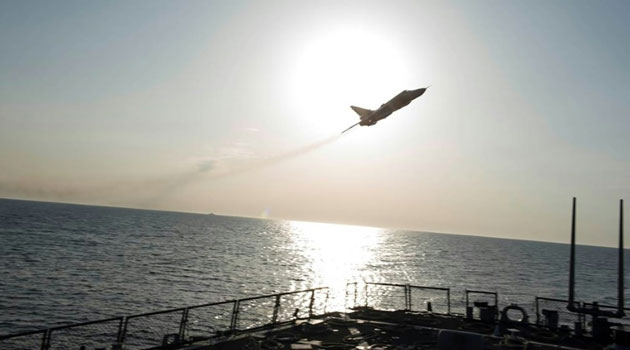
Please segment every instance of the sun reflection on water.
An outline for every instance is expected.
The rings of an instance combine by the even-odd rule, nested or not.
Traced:
[[[378,228],[357,226],[291,221],[290,225],[292,244],[296,251],[303,252],[309,264],[304,266],[305,282],[313,283],[313,285],[330,287],[330,296],[329,305],[334,308],[343,308],[346,283],[369,279],[371,274],[370,266],[378,257],[378,249],[382,239],[383,230]]]

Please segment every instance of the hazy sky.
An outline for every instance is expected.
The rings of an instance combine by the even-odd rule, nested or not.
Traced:
[[[569,238],[571,196],[578,196],[578,242],[587,244],[616,245],[619,198],[630,199],[630,10],[628,1],[205,1],[1,1],[0,16],[0,197],[71,202],[328,222],[564,242]],[[401,90],[430,86],[421,98],[372,127],[358,127],[338,138],[337,133],[359,120],[349,105],[376,108]]]

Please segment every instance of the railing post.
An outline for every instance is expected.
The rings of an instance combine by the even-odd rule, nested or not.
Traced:
[[[366,282],[365,285],[365,305],[367,308],[368,304],[369,297],[368,294],[368,282]]]
[[[357,295],[358,295],[357,291],[358,287],[357,282],[348,282],[346,285],[346,289],[344,303],[344,307],[347,309],[353,308],[357,306]],[[353,302],[351,306],[349,308],[348,304],[348,300],[349,292],[348,290],[350,285],[354,286],[353,298]]]
[[[183,341],[185,336],[185,334],[188,318],[188,308],[184,308],[183,313],[182,311],[182,316],[179,329],[179,337],[180,341]]]
[[[499,318],[500,314],[498,300],[498,292],[495,292],[494,297],[495,295],[495,308],[497,320]]]
[[[538,297],[536,297],[534,304],[536,307],[536,326],[540,326],[540,310],[538,304]]]
[[[123,331],[124,317],[121,317],[120,320],[118,328],[118,330],[116,342],[120,345],[124,344],[123,343]]]
[[[239,306],[240,300],[235,300],[234,303],[232,314],[230,329],[232,331],[234,331],[236,329],[238,321]]]
[[[312,318],[313,314],[313,310],[315,299],[315,289],[311,290],[311,293],[309,305],[309,319]]]
[[[274,309],[273,308],[272,324],[276,324],[281,300],[280,301],[281,296],[280,295],[276,295]]]
[[[406,284],[404,288],[405,288],[405,310],[407,311],[411,310],[411,292],[410,285],[408,284]]]
[[[585,328],[588,323],[587,318],[587,314],[584,314],[583,317],[584,325],[583,329],[587,329]],[[580,307],[584,308],[586,307],[586,302],[578,302],[578,306],[582,306]]]
[[[128,327],[129,318],[125,316],[124,320],[124,324],[122,330],[119,335],[119,342],[120,344],[124,344]]]
[[[446,292],[447,292],[447,314],[450,315],[451,313],[451,305],[450,292],[450,288],[448,288]]]
[[[53,331],[54,330],[50,329],[48,331],[48,336],[46,342],[45,349],[48,350],[51,348],[51,340]]]
[[[358,290],[358,282],[354,282],[354,296],[353,307],[355,307],[357,306]]]
[[[47,350],[49,344],[48,343],[48,334],[50,330],[48,328],[43,334],[41,346],[41,350]]]

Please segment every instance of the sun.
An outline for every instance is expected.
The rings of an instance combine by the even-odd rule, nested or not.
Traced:
[[[298,49],[289,84],[290,99],[304,124],[315,133],[328,133],[359,120],[349,107],[352,103],[367,108],[377,108],[382,99],[389,97],[391,93],[405,88],[404,84],[410,72],[402,48],[396,46],[395,41],[383,34],[364,29],[348,27],[325,31],[309,39]]]

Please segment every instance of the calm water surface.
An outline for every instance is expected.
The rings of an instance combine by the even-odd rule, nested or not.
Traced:
[[[329,309],[343,309],[346,283],[356,281],[376,281],[433,286],[451,287],[455,311],[461,311],[465,288],[499,291],[501,305],[514,302],[527,305],[531,309],[535,295],[562,298],[566,297],[569,246],[559,244],[392,230],[363,227],[166,212],[8,200],[0,200],[0,335],[61,324],[197,304],[254,295],[324,286],[331,287]],[[607,248],[578,246],[578,299],[616,304],[616,250]]]

